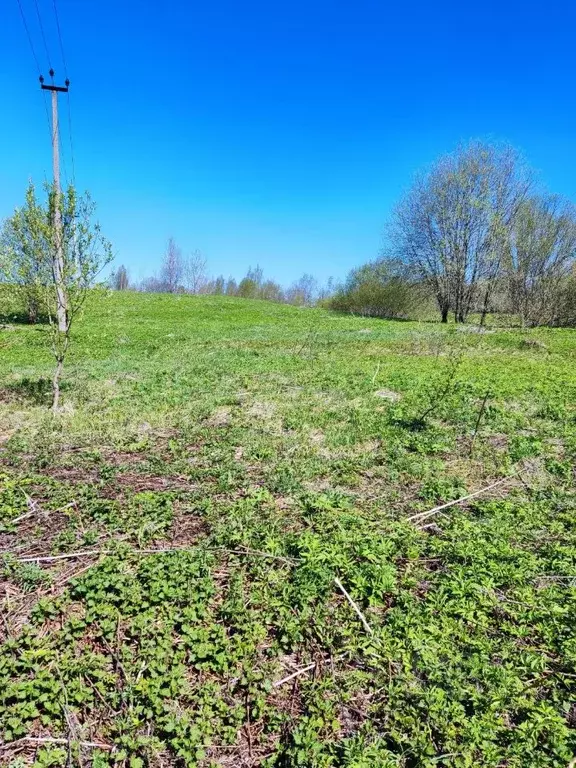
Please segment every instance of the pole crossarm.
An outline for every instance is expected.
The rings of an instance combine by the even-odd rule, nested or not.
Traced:
[[[70,89],[66,86],[62,86],[50,85],[41,84],[41,89],[51,91],[64,92],[68,92],[69,90]]]

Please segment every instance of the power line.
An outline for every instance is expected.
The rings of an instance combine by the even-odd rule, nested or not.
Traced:
[[[62,139],[60,133],[58,138],[60,149],[60,153],[62,164],[63,169],[63,173],[67,188],[69,185],[69,179],[68,175],[67,164],[64,152]]]
[[[71,159],[72,184],[75,185],[75,168],[74,149],[72,131],[71,106],[70,103],[70,96],[68,92],[67,94],[68,127]]]
[[[43,100],[46,117],[50,136],[52,135],[52,127],[50,118],[48,105],[47,100],[47,96],[45,92],[43,92]]]
[[[42,82],[43,82],[39,61],[24,11],[21,0],[17,0],[18,6],[29,45],[36,67]],[[75,166],[72,133],[72,127],[70,103],[68,88],[66,88],[67,95],[68,127],[71,157],[72,177],[72,183],[75,184]],[[60,51],[67,82],[68,80],[67,67],[56,0],[53,0],[53,4],[59,41]],[[44,46],[50,69],[52,69],[47,43],[39,7],[38,0],[34,0]],[[53,131],[53,127],[51,123],[45,90],[43,90],[43,100],[49,134],[52,138]],[[62,153],[64,175],[68,185],[68,176],[61,138],[59,135],[58,140]]]
[[[41,71],[38,58],[35,49],[30,32],[22,6],[21,0],[17,0],[23,24],[36,67],[39,75],[41,75]],[[49,133],[51,136],[52,131],[48,107],[46,100],[45,93],[43,100]]]
[[[68,78],[68,73],[62,37],[60,24],[59,17],[56,0],[53,0],[53,5],[56,22],[57,30],[59,41],[60,50],[63,64],[66,78]]]
[[[72,180],[72,184],[75,184],[75,170],[74,149],[72,131],[71,104],[69,91],[67,97],[68,135],[69,133],[70,153]],[[56,0],[52,0],[55,18],[61,56],[66,78],[68,80],[68,71],[62,36],[59,15]]]
[[[38,19],[41,33],[46,54],[49,67],[52,69],[52,66],[49,53],[45,35],[41,16],[39,7],[38,0],[34,0]]]
[[[21,16],[30,47],[33,57],[35,61],[39,76],[41,73],[41,69],[39,63],[32,40],[21,3],[21,0],[17,0]]]

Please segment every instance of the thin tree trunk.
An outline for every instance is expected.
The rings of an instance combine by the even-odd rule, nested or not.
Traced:
[[[57,412],[59,407],[60,389],[60,379],[62,371],[63,365],[63,359],[58,357],[56,367],[54,372],[52,381],[53,397],[52,408],[53,412]]]
[[[29,324],[36,324],[38,317],[38,309],[37,305],[35,301],[31,301],[28,306],[28,320]]]
[[[489,299],[489,290],[486,290],[481,314],[480,323],[480,327],[484,326],[486,317],[488,313]]]

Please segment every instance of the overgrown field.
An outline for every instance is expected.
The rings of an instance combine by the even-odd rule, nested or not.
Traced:
[[[1,554],[0,764],[10,766],[277,766],[381,768],[566,768],[576,755],[576,509],[574,487],[576,444],[576,332],[461,328],[333,316],[323,311],[227,298],[115,294],[94,295],[80,324],[65,378],[62,414],[50,415],[48,331],[43,326],[7,325],[0,332],[0,542]],[[429,514],[418,514],[490,486],[483,494]]]

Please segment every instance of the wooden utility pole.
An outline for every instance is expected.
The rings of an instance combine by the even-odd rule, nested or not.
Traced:
[[[41,89],[51,91],[52,103],[52,135],[54,210],[53,215],[54,236],[55,240],[54,246],[53,269],[57,301],[57,315],[58,331],[65,333],[68,327],[67,308],[67,300],[64,281],[64,266],[62,226],[60,170],[59,145],[58,92],[68,92],[69,86],[69,79],[65,80],[65,86],[58,86],[53,83],[54,70],[50,69],[49,73],[52,80],[52,84],[46,85],[43,76],[40,76]]]

